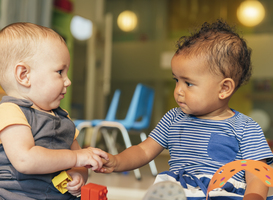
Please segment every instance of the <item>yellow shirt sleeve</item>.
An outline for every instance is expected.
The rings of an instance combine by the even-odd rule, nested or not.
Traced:
[[[1,135],[1,131],[7,127],[13,125],[25,125],[31,128],[24,114],[18,105],[15,105],[17,104],[6,102],[8,103],[4,103],[0,104],[0,133]],[[0,144],[2,143],[0,139]]]
[[[76,130],[75,133],[74,140],[78,137],[79,133],[78,129],[74,129]]]
[[[25,125],[31,128],[24,114],[18,105],[15,105],[17,104],[6,102],[8,103],[4,103],[0,104],[0,132],[7,127],[13,125]]]
[[[0,133],[1,135],[1,131],[7,127],[13,125],[25,125],[31,128],[24,114],[18,105],[15,105],[17,104],[6,102],[8,103],[4,103],[0,104]],[[79,134],[79,132],[76,128],[75,131],[75,135],[74,139],[76,139]],[[0,143],[1,145],[1,140]]]

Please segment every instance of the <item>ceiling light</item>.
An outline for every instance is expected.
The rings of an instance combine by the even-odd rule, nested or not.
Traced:
[[[117,23],[119,27],[122,31],[129,32],[135,29],[135,28],[137,24],[137,17],[135,13],[131,11],[126,10],[119,14],[117,21]]]
[[[258,25],[264,18],[265,14],[265,10],[263,6],[259,1],[255,0],[247,0],[243,2],[242,2],[237,10],[237,15],[238,19],[242,24],[246,26],[251,27]]]

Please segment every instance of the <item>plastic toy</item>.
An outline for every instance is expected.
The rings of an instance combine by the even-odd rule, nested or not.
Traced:
[[[245,170],[250,172],[258,177],[263,183],[269,187],[273,187],[273,169],[269,166],[263,162],[259,161],[249,160],[237,160],[239,161],[234,161],[227,164],[218,169],[214,175],[211,180],[207,191],[207,195],[206,199],[208,199],[209,192],[213,190],[214,189],[223,187],[227,182],[233,176],[240,171]]]
[[[143,199],[144,200],[156,200],[164,199],[174,200],[172,199],[179,200],[185,200],[187,199],[185,195],[185,193],[183,187],[180,186],[182,185],[169,181],[161,181],[163,182],[159,182],[151,186],[148,191],[145,195]]]
[[[92,183],[89,183],[87,184],[81,188],[81,200],[107,200],[107,196],[106,198],[107,192],[108,192],[107,187],[100,185]]]
[[[55,176],[52,180],[53,185],[63,194],[68,191],[67,190],[66,187],[68,182],[73,180],[69,174],[68,175],[66,171],[62,171],[59,175]]]

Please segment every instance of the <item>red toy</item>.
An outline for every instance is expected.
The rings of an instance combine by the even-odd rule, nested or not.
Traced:
[[[87,184],[81,188],[81,200],[107,200],[107,196],[106,198],[107,192],[108,192],[107,187],[100,185],[92,183],[88,183],[90,184]]]

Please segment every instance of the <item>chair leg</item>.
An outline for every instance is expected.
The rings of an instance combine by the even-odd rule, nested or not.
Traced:
[[[112,122],[104,121],[106,122],[101,122],[99,125],[95,126],[93,131],[91,143],[90,143],[92,147],[95,147],[97,135],[100,129],[100,128],[105,127],[111,127],[119,129],[121,131],[125,144],[126,148],[128,148],[132,146],[129,136],[129,135],[126,129],[122,124],[116,122]],[[140,170],[139,169],[135,169],[134,171],[133,169],[136,179],[138,180],[142,179],[141,178]],[[109,134],[108,132],[107,134]]]
[[[85,131],[86,128],[88,128],[92,127],[92,123],[88,121],[89,122],[82,122],[79,124],[78,124],[76,128],[77,128],[79,132],[79,137],[78,135],[77,140],[81,147],[83,147],[85,136],[86,135],[84,131]]]
[[[125,127],[121,124],[117,122],[112,122],[104,121],[106,122],[102,122],[97,126],[95,126],[94,130],[96,135],[93,135],[95,139],[96,139],[98,131],[101,127],[111,127],[116,128],[120,130],[125,144],[126,148],[128,148],[132,146],[131,139],[130,141],[129,135]],[[141,179],[141,175],[139,169],[135,169],[134,172],[136,179],[139,180]]]
[[[107,148],[109,149],[109,153],[113,155],[119,154],[118,153],[118,151],[116,147],[116,140],[117,130],[115,129],[111,132],[113,133],[109,133],[106,129],[102,128],[101,131],[102,134],[105,140]]]
[[[88,121],[84,122],[80,122],[82,123],[78,124],[76,128],[80,131],[84,128],[91,127],[92,127],[92,123]]]
[[[154,160],[153,160],[149,162],[150,169],[153,176],[157,176],[158,173]],[[142,132],[140,135],[141,140],[143,141],[147,139],[147,138],[146,134]]]
[[[98,125],[94,127],[90,144],[91,147],[95,147],[96,145],[97,136],[99,132],[100,129],[105,140],[107,148],[109,149],[109,153],[113,154],[114,155],[118,154],[117,147],[116,149],[115,145],[117,134],[117,130],[113,130],[113,133],[110,135],[106,129],[105,129],[103,125]]]
[[[132,145],[130,140],[129,135],[125,127],[121,124],[117,124],[117,125],[121,131],[126,147],[127,148],[131,147]],[[137,180],[141,180],[141,176],[140,171],[139,169],[135,169],[134,172],[135,176]]]
[[[95,147],[96,145],[97,136],[99,131],[101,127],[102,126],[99,125],[95,126],[93,130],[91,139],[90,144],[91,147]]]
[[[85,134],[85,129],[82,129],[80,133],[79,131],[79,134],[77,138],[76,138],[80,146],[81,147],[85,146],[82,144],[84,144]]]

